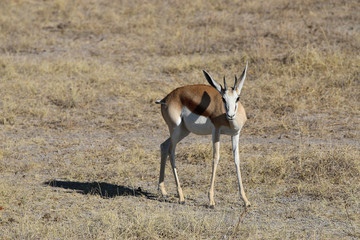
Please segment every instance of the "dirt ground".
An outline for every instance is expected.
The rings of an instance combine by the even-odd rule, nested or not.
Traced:
[[[0,239],[356,239],[360,238],[360,6],[358,0],[330,1],[325,0],[217,1],[133,1],[7,0],[0,3]],[[224,75],[231,84],[236,73],[238,77],[248,60],[249,70],[240,99],[249,117],[240,135],[240,157],[244,188],[252,206],[245,212],[238,192],[236,174],[229,137],[222,136],[220,159],[215,186],[215,209],[209,209],[207,195],[210,182],[212,159],[211,136],[189,136],[179,143],[176,153],[176,162],[186,201],[184,205],[179,205],[174,179],[168,162],[165,181],[169,197],[162,198],[157,188],[160,166],[160,145],[169,135],[156,101],[177,87],[192,84],[207,84],[201,72],[205,68],[219,83]]]

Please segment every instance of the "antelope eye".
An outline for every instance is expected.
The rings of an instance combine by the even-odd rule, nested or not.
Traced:
[[[241,98],[237,97],[236,101],[237,103],[240,99]]]

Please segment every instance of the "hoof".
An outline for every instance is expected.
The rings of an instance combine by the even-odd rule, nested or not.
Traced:
[[[159,201],[162,202],[166,202],[168,198],[168,195],[162,195],[159,197]]]
[[[209,208],[211,209],[215,209],[215,205],[210,205]]]
[[[179,201],[179,204],[184,205],[185,205],[185,201]]]
[[[251,203],[250,202],[246,202],[244,205],[244,206],[246,209],[251,207]]]

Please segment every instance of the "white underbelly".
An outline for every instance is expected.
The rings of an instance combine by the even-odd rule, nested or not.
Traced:
[[[191,132],[198,135],[208,135],[212,133],[212,128],[213,130],[214,126],[209,118],[199,115],[196,114],[191,112],[188,108],[184,107],[182,111],[182,112],[181,116],[187,129]]]
[[[186,128],[191,132],[198,135],[208,135],[212,134],[212,129],[213,131],[214,126],[209,118],[196,114],[190,111],[188,108],[184,107],[181,114],[181,118],[184,123]],[[229,135],[233,136],[239,133],[239,130],[232,129],[228,127],[223,126],[219,129],[221,134]]]

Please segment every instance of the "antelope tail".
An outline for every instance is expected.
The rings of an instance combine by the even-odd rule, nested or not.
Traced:
[[[162,100],[156,100],[155,103],[158,104],[166,104],[165,100],[164,99]]]

